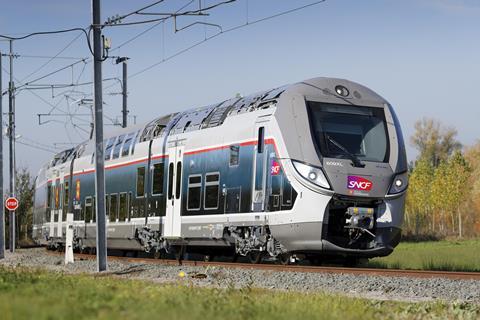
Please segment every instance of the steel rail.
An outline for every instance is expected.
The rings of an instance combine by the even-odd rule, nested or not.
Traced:
[[[232,262],[211,262],[188,260],[181,261],[169,259],[138,258],[133,257],[109,256],[109,260],[120,261],[131,263],[156,264],[175,266],[181,265],[186,266],[212,267],[235,268],[245,269],[264,270],[282,272],[294,272],[315,273],[338,274],[350,274],[362,276],[368,276],[372,275],[376,276],[399,277],[424,278],[439,278],[459,280],[475,280],[480,281],[480,272],[439,271],[433,270],[411,270],[389,269],[354,267],[316,266],[290,265],[268,264],[267,263],[259,264]],[[75,261],[88,259],[91,260],[95,259],[95,255],[75,253]],[[53,254],[64,254],[62,253],[50,252]]]

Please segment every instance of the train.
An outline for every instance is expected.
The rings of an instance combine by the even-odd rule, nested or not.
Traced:
[[[286,263],[307,259],[339,258],[351,261],[389,255],[400,241],[408,179],[408,169],[404,141],[399,121],[391,104],[366,86],[344,79],[319,77],[244,96],[238,96],[218,103],[158,117],[144,124],[113,130],[104,136],[107,248],[125,252],[150,252],[156,257],[172,254],[179,259],[187,254],[202,254],[206,257],[225,255],[234,259],[244,256],[254,263],[269,259]],[[65,244],[67,212],[73,213],[74,249],[93,252],[96,244],[95,145],[92,139],[57,154],[39,170],[35,183],[33,223],[33,237],[38,244],[61,249]]]

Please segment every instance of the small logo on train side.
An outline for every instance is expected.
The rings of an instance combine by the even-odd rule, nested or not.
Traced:
[[[277,161],[273,160],[272,159],[271,170],[271,175],[278,175],[280,172],[280,165]]]
[[[365,191],[369,191],[373,188],[373,183],[369,180],[362,177],[356,176],[348,176],[348,180],[347,187],[349,189]]]

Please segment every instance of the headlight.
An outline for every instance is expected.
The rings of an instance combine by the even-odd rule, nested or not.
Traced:
[[[326,189],[330,189],[330,186],[322,170],[322,169],[310,166],[300,162],[296,161],[292,161],[293,164],[298,173],[303,177],[312,183]]]
[[[396,194],[402,192],[407,189],[408,183],[408,173],[407,172],[400,174],[396,175],[390,188],[389,193],[390,194]]]

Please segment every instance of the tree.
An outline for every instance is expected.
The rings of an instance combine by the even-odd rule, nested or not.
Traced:
[[[443,161],[447,161],[449,157],[454,152],[461,149],[462,145],[456,138],[457,133],[456,129],[450,127],[446,127],[436,120],[428,118],[424,118],[415,122],[415,132],[411,139],[411,143],[420,153],[419,158],[424,158],[431,162],[434,167],[436,167]]]
[[[15,195],[19,202],[19,206],[16,212],[16,224],[17,230],[16,234],[18,239],[26,239],[29,234],[31,229],[33,216],[33,210],[34,184],[30,174],[25,167],[21,169],[16,171],[16,176]],[[10,192],[8,189],[5,194],[9,194]],[[6,230],[8,233],[9,228],[6,226]],[[8,218],[7,221],[8,224]]]
[[[456,213],[458,220],[458,236],[463,237],[462,212],[464,208],[463,205],[469,197],[470,188],[467,182],[469,181],[471,169],[460,151],[456,151],[452,156],[448,164],[447,175],[448,179],[448,206],[452,216],[452,230],[454,233],[454,214]]]
[[[441,234],[446,235],[447,231],[446,220],[446,215],[449,211],[450,202],[449,199],[449,183],[450,177],[448,177],[449,171],[448,162],[442,161],[434,171],[434,177],[432,181],[431,195],[432,215],[432,231],[436,232],[435,231],[435,224],[438,224],[439,230],[438,230]]]
[[[466,148],[465,157],[471,168],[472,169],[471,174],[471,178],[469,184],[471,187],[471,204],[475,211],[480,213],[480,145],[480,140],[478,140],[473,146]],[[478,222],[480,226],[480,215],[479,213]]]
[[[33,206],[34,188],[34,184],[30,174],[25,167],[16,172],[16,195],[19,201],[19,207],[16,212],[17,212],[17,222],[20,229],[19,238],[26,238],[31,228],[33,216],[32,215]]]
[[[411,227],[414,226],[414,233],[418,236],[420,232],[420,228],[425,224],[425,222],[430,220],[429,215],[431,212],[432,207],[431,202],[431,189],[434,176],[434,169],[430,162],[425,159],[419,159],[416,164],[409,178],[409,190],[407,196],[407,204],[406,217],[407,227]]]

